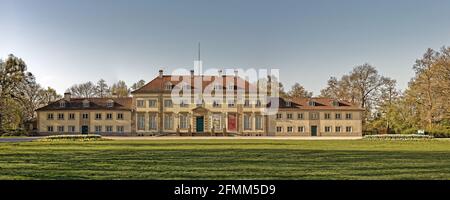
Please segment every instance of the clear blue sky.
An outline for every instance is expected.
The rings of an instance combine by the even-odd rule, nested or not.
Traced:
[[[23,58],[42,85],[56,88],[60,93],[73,84],[103,78],[109,83],[122,79],[130,85],[140,79],[148,81],[154,77],[161,66],[167,71],[180,67],[191,66],[196,55],[196,44],[201,41],[204,67],[279,68],[282,80],[288,88],[295,82],[299,82],[317,95],[330,76],[339,76],[350,71],[353,66],[367,62],[377,67],[381,74],[397,79],[402,90],[413,75],[411,68],[415,59],[420,57],[428,47],[437,49],[444,45],[450,45],[450,0],[314,0],[309,1],[295,0],[290,1],[244,0],[104,0],[0,0],[0,57],[4,58],[10,53]]]

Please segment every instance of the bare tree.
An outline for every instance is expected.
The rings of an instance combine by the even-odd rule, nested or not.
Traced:
[[[313,93],[309,91],[306,90],[303,86],[298,83],[295,83],[292,87],[290,91],[286,94],[290,97],[293,98],[311,98],[313,95]]]

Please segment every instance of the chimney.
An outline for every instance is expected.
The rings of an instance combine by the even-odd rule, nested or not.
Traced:
[[[238,77],[238,70],[234,70],[235,77]]]
[[[163,76],[163,70],[161,68],[159,71],[159,78],[162,78]]]
[[[192,78],[194,77],[194,70],[190,70],[191,79]]]
[[[70,101],[71,97],[71,93],[70,92],[66,92],[65,94],[64,92],[64,97],[65,101]]]

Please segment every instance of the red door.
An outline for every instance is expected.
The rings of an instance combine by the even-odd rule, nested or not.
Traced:
[[[228,130],[231,131],[235,131],[237,130],[236,125],[236,114],[229,114],[228,117]]]

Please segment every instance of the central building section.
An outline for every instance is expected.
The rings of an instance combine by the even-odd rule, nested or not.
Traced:
[[[131,125],[138,135],[253,135],[258,136],[267,135],[266,123],[267,117],[261,114],[266,104],[264,99],[259,99],[254,95],[252,91],[257,91],[254,85],[243,79],[238,76],[237,72],[233,75],[222,75],[219,70],[219,75],[215,76],[197,75],[193,70],[189,75],[181,76],[165,75],[161,69],[159,75],[147,84],[137,90],[132,92],[133,98],[135,124]]]

